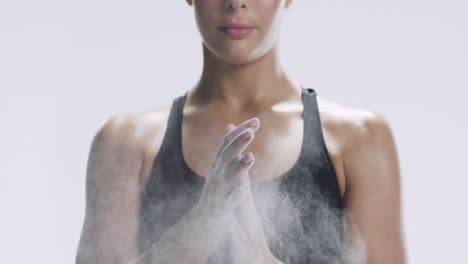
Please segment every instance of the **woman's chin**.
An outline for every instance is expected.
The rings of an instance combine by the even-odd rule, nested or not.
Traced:
[[[237,48],[229,48],[231,49],[226,49],[222,51],[218,52],[215,53],[216,58],[220,61],[227,64],[240,65],[248,64],[249,63],[257,59],[255,55],[251,50]]]
[[[244,54],[242,55],[222,55],[218,57],[219,61],[226,64],[235,65],[239,66],[247,64],[255,60],[250,56]]]

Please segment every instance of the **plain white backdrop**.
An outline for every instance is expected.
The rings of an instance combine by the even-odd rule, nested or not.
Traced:
[[[0,5],[0,119],[1,123],[0,152],[0,204],[1,208],[0,241],[1,263],[73,263],[83,222],[85,206],[85,169],[91,141],[98,128],[111,116],[118,113],[135,113],[168,103],[194,85],[200,75],[202,63],[201,39],[196,26],[192,8],[185,1],[109,0],[53,1],[1,0]],[[402,0],[382,1],[360,0],[294,0],[283,22],[280,45],[282,65],[293,78],[306,87],[313,87],[320,96],[344,105],[377,111],[385,115],[390,122],[397,144],[402,182],[402,207],[406,249],[410,263],[467,263],[468,211],[468,174],[465,167],[467,161],[468,109],[467,105],[468,73],[468,2],[461,0]]]

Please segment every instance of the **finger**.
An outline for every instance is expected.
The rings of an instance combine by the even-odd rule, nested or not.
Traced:
[[[235,125],[234,125],[230,123],[229,122],[226,128],[225,134],[229,134],[230,132],[236,128]]]
[[[239,135],[231,142],[221,151],[221,157],[226,160],[229,161],[234,162],[237,161],[232,159],[234,159],[240,155],[247,147],[251,142],[255,136],[253,129],[249,127],[244,132]],[[244,156],[245,161],[248,161],[252,159],[252,155],[248,155]]]
[[[231,161],[232,163],[227,166],[231,167],[239,176],[240,177],[234,177],[238,179],[241,189],[245,189],[245,193],[247,191],[243,183],[243,174],[248,174],[248,171],[253,164],[255,160],[255,158],[252,152],[248,152],[248,153],[242,156],[238,156]],[[248,193],[245,194],[248,195]]]
[[[249,199],[249,195],[250,195],[247,188],[246,187],[246,182],[245,178],[249,176],[249,170],[255,161],[255,157],[252,152],[248,152],[247,154],[239,156],[238,156],[232,160],[233,164],[234,165],[230,164],[228,166],[233,169],[235,175],[238,175],[234,177],[232,177],[232,179],[237,181],[239,185],[239,187],[242,191],[246,199]]]
[[[228,123],[225,130],[225,135],[226,135],[233,131],[236,127],[236,126],[231,123]],[[220,152],[221,152],[221,148],[219,148],[223,145],[221,143],[218,147],[218,150],[215,156],[212,160],[212,164],[210,165],[213,165],[216,161],[219,156]],[[225,140],[225,137],[223,137],[223,140]]]
[[[250,119],[245,121],[240,125],[234,129],[224,135],[223,139],[219,147],[219,150],[223,150],[230,142],[245,130],[250,127],[251,127],[256,131],[260,126],[260,120],[256,117]]]

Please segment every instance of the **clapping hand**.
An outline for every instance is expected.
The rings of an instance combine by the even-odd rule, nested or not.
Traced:
[[[241,176],[242,180],[242,192],[245,197],[237,209],[231,227],[231,233],[234,240],[235,256],[238,259],[239,263],[254,263],[263,264],[282,263],[275,259],[270,250],[265,236],[263,227],[254,202],[251,190],[249,173],[247,171]],[[228,124],[227,130],[231,131],[236,128],[233,124]],[[250,158],[254,158],[250,152]]]

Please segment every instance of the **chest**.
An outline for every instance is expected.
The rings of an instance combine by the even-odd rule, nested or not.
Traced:
[[[250,169],[249,173],[252,181],[264,181],[273,179],[282,175],[294,167],[300,156],[302,151],[309,151],[310,146],[305,146],[304,137],[317,137],[317,133],[322,133],[326,150],[332,161],[342,197],[345,191],[346,183],[343,165],[342,151],[343,147],[339,137],[326,125],[327,117],[322,117],[321,129],[310,129],[304,132],[304,120],[300,111],[286,115],[274,114],[255,114],[261,121],[261,126],[256,132],[254,138],[242,153],[252,152],[255,157],[255,162]],[[227,121],[237,126],[253,116],[251,115],[239,116],[233,120],[231,115],[223,117],[218,114],[202,113],[198,114],[185,114],[181,124],[181,147],[180,151],[183,157],[183,161],[192,171],[206,178],[210,163],[216,152],[224,134]],[[154,134],[148,142],[142,177],[143,183],[147,180],[151,170],[152,164],[163,142],[167,126]],[[313,147],[318,148],[322,147],[319,142],[315,142]],[[167,123],[167,118],[162,120],[163,124]]]
[[[282,114],[275,114],[271,113],[256,115],[261,121],[261,126],[256,132],[254,138],[242,153],[252,152],[255,157],[255,162],[249,171],[252,181],[267,181],[283,175],[296,165],[301,154],[304,158],[310,147],[325,147],[332,161],[340,188],[341,193],[343,196],[345,186],[344,173],[341,160],[339,139],[333,137],[324,126],[320,128],[316,127],[304,126],[304,121],[300,111],[296,113]],[[215,156],[225,131],[226,123],[230,122],[237,126],[253,116],[244,116],[236,119],[220,120],[214,115],[210,116],[204,115],[190,115],[183,119],[181,133],[182,151],[185,163],[195,172],[199,175],[206,177],[211,160]],[[318,141],[317,133],[322,133],[326,146],[321,145],[322,142],[312,142],[312,144],[306,144],[304,137],[313,138]]]
[[[317,224],[329,219],[333,212],[328,210],[329,206],[335,207],[338,203],[336,184],[328,168],[329,164],[325,158],[325,151],[329,152],[336,168],[334,155],[339,154],[339,146],[334,140],[332,134],[316,125],[305,127],[306,123],[300,113],[292,115],[255,115],[262,121],[254,139],[243,152],[251,151],[255,156],[256,162],[249,171],[252,181],[267,181],[281,176],[292,168],[296,168],[285,183],[277,186],[269,183],[256,185],[253,191],[256,206],[265,228],[265,235],[272,250],[284,260],[305,256],[313,257],[309,247],[319,248],[323,246],[303,241],[315,241],[317,237],[321,237],[320,241],[326,241],[326,238],[335,237],[338,231],[333,230],[332,234],[327,233],[330,229],[323,229]],[[241,116],[235,119],[205,113],[200,115],[184,114],[180,128],[169,130],[161,156],[152,172],[152,179],[162,179],[156,184],[149,184],[142,205],[142,232],[148,240],[143,241],[142,248],[149,244],[150,240],[157,238],[196,201],[203,186],[186,184],[184,177],[177,177],[173,175],[185,175],[186,171],[180,164],[180,152],[186,165],[199,175],[205,178],[212,159],[225,132],[225,127],[228,122],[238,125],[253,116]],[[160,221],[156,216],[170,215],[174,221]],[[292,234],[298,243],[285,243]],[[298,166],[294,167],[299,157],[305,158]],[[328,141],[328,151],[323,143],[324,139]],[[296,248],[302,251],[291,254]],[[284,263],[299,263],[288,260]],[[318,133],[323,133],[323,137],[317,137]],[[168,225],[155,227],[164,223]],[[181,209],[177,205],[186,206]],[[321,197],[328,197],[323,201]],[[338,176],[341,170],[337,170]],[[301,152],[305,148],[306,152]],[[168,162],[172,159],[173,163]]]
[[[257,115],[261,121],[261,126],[256,132],[254,138],[242,153],[252,152],[255,157],[255,162],[249,171],[252,180],[268,180],[279,176],[292,167],[299,157],[303,141],[304,132],[303,121],[299,115],[286,116],[265,114],[261,116]],[[182,131],[181,134],[182,150],[184,159],[188,166],[199,175],[206,176],[208,171],[211,160],[215,156],[222,139],[225,134],[225,126],[229,122],[237,126],[253,116],[247,116],[236,119],[222,120],[210,117],[194,115],[183,119]]]

